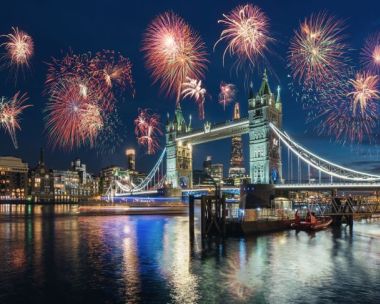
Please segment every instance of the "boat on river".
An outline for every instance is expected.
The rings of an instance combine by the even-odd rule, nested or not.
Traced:
[[[297,230],[312,231],[316,231],[324,229],[328,227],[332,224],[332,218],[328,216],[319,216],[321,217],[316,217],[316,221],[315,222],[307,221],[296,221],[291,224],[292,228]]]

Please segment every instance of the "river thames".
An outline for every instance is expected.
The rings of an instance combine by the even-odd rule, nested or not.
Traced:
[[[258,236],[229,238],[203,252],[198,233],[194,245],[190,247],[187,216],[146,215],[142,216],[93,216],[73,215],[69,206],[41,207],[9,206],[3,204],[0,209],[0,303],[250,303],[380,303],[380,221],[355,221],[352,233],[348,228],[330,229],[313,234],[291,231]]]

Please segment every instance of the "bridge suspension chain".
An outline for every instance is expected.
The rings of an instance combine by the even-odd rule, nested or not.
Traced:
[[[330,182],[333,183],[334,177],[339,179],[355,181],[370,182],[380,181],[380,176],[354,170],[347,168],[331,162],[316,155],[309,151],[305,148],[293,141],[288,135],[281,131],[274,125],[270,122],[270,127],[274,132],[280,140],[281,142],[285,144],[292,153],[297,156],[298,160],[302,159],[301,160],[310,166],[313,167],[319,171],[319,182],[321,179],[321,174],[322,172],[326,174],[330,177]],[[298,168],[298,178],[300,181],[301,175],[300,168]],[[290,168],[292,172],[292,160]]]

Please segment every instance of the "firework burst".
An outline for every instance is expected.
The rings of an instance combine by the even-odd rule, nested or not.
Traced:
[[[344,66],[344,54],[347,47],[343,41],[342,32],[344,28],[343,22],[332,17],[324,13],[320,13],[305,19],[305,20],[300,26],[291,42],[288,59],[293,78],[306,85],[317,86],[333,76],[337,76]]]
[[[222,82],[220,85],[219,99],[219,103],[222,104],[225,111],[226,106],[231,103],[234,99],[236,94],[236,88],[234,84],[226,83]]]
[[[160,81],[160,87],[168,95],[175,94],[176,98],[176,102],[179,102],[181,92],[182,84],[186,81],[186,77],[197,79],[202,78],[205,70],[207,61],[206,56],[205,46],[199,35],[195,33],[187,23],[179,16],[171,12],[167,12],[160,15],[154,19],[145,32],[142,49],[145,53],[146,65],[150,71],[155,83]]]
[[[104,116],[106,113],[102,105],[102,94],[88,79],[82,78],[66,78],[58,82],[51,89],[51,95],[46,109],[47,113],[47,121],[46,126],[49,132],[49,138],[54,147],[66,148],[70,150],[76,147],[87,144],[93,147],[96,139],[104,124]]]
[[[162,132],[160,128],[160,118],[158,114],[151,113],[149,109],[139,109],[139,113],[137,118],[135,120],[135,134],[137,138],[139,145],[146,146],[147,150],[147,154],[151,155],[155,153],[159,149],[159,145],[158,136],[162,135]]]
[[[228,44],[223,53],[223,66],[227,52],[232,56],[236,55],[237,57],[238,66],[248,61],[253,67],[256,63],[258,58],[265,58],[264,53],[267,49],[268,41],[269,43],[272,39],[269,34],[269,20],[262,10],[258,7],[251,4],[245,4],[247,5],[235,7],[229,14],[223,14],[224,19],[218,20],[219,23],[226,27],[221,33],[219,40],[214,44],[214,49],[219,42],[224,41]]]
[[[200,80],[192,79],[188,77],[187,77],[185,82],[182,85],[183,88],[181,93],[183,99],[188,98],[186,97],[192,98],[194,99],[198,106],[199,113],[199,117],[203,120],[205,116],[204,109],[205,97],[206,93],[206,89],[202,87],[202,81]]]
[[[31,106],[31,105],[25,103],[28,99],[27,94],[21,94],[18,91],[12,98],[8,99],[4,97],[1,97],[0,102],[0,122],[5,131],[9,134],[16,149],[18,148],[18,145],[16,135],[16,131],[21,129],[19,121],[19,117],[23,110]]]
[[[74,54],[70,51],[68,54],[64,55],[62,59],[52,58],[51,62],[47,63],[48,67],[48,70],[45,83],[46,87],[46,91],[48,94],[50,90],[55,88],[58,82],[63,79],[76,78],[80,77],[89,79],[91,78],[89,66],[90,66],[91,55],[90,53],[80,54],[81,55]]]
[[[132,64],[129,59],[116,52],[112,50],[103,50],[102,52],[98,52],[91,60],[89,66],[91,75],[98,80],[103,92],[103,94],[109,98],[113,98],[114,91],[119,91],[123,92],[128,86],[132,91],[133,96],[134,94],[134,90],[133,85],[134,83],[132,75]]]
[[[361,61],[365,68],[374,73],[380,73],[380,33],[371,36],[367,39],[363,48],[361,52]]]
[[[307,118],[307,123],[314,125],[315,131],[320,135],[328,136],[334,138],[336,142],[344,144],[348,143],[352,145],[359,144],[363,142],[374,142],[376,134],[378,105],[374,102],[370,102],[360,111],[356,111],[354,106],[352,95],[348,96],[352,91],[352,84],[349,82],[355,79],[355,72],[351,69],[347,69],[342,72],[339,80],[333,78],[322,85],[316,90],[307,92],[301,96],[308,99],[308,102],[303,103]]]
[[[370,75],[367,73],[357,73],[355,79],[350,79],[349,82],[352,86],[353,91],[349,92],[346,96],[352,96],[353,100],[353,109],[354,115],[358,106],[359,106],[362,113],[365,113],[365,109],[367,106],[367,104],[375,99],[380,99],[380,93],[378,87],[379,80],[377,75]]]
[[[17,71],[21,68],[25,67],[29,68],[30,60],[34,53],[34,43],[32,37],[23,31],[20,30],[16,27],[12,27],[12,32],[6,35],[0,37],[7,40],[0,45],[5,48],[5,53],[1,59],[4,61],[7,66],[11,67],[15,67],[16,71]]]

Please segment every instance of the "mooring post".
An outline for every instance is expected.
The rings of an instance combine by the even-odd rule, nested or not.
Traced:
[[[191,245],[194,241],[194,197],[195,196],[191,195],[189,197],[189,233]]]
[[[206,221],[205,217],[206,197],[204,196],[202,196],[201,201],[201,238],[204,239],[205,237]]]

